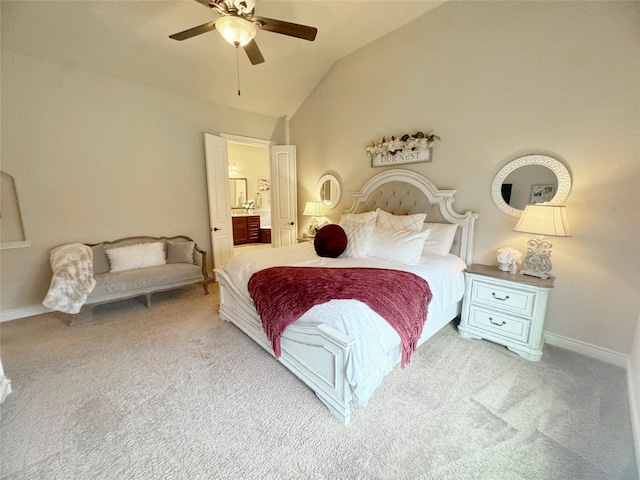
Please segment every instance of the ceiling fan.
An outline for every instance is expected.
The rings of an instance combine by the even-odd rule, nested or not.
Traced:
[[[252,64],[256,65],[264,62],[264,58],[254,39],[257,29],[268,31],[314,42],[317,32],[317,28],[254,15],[255,0],[195,0],[207,7],[216,10],[220,17],[215,20],[170,36],[170,38],[181,41],[217,29],[227,42],[237,47],[242,46],[247,54]]]

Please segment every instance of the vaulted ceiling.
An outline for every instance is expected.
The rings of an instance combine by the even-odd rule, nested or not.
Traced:
[[[241,96],[237,96],[238,84],[236,50],[214,31],[181,42],[169,39],[169,35],[216,19],[218,14],[194,0],[166,1],[159,0],[13,1],[1,0],[1,49],[59,63],[70,69],[76,68],[189,95],[202,100],[277,117],[285,115],[292,116],[335,62],[360,48],[411,21],[445,2],[424,0],[343,1],[257,0],[256,15],[318,27],[317,39],[311,42],[259,30],[256,39],[266,62],[253,67],[242,50],[238,51],[239,77]]]

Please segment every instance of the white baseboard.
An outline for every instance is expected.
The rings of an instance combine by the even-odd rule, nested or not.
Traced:
[[[34,305],[26,307],[0,312],[0,322],[4,322],[37,315],[52,312],[53,310],[49,309],[43,305]]]
[[[550,333],[545,331],[544,334],[545,343],[556,346],[613,364],[627,369],[628,365],[629,356],[616,352],[589,344],[576,340]]]

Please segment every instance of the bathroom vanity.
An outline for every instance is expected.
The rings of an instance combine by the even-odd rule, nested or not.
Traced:
[[[260,215],[244,214],[236,214],[234,213],[232,217],[234,246],[249,243],[256,243],[260,242]]]

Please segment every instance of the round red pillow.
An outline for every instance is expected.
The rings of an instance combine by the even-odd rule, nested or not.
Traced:
[[[317,254],[322,257],[328,257],[335,258],[341,255],[346,250],[347,244],[347,236],[343,228],[336,224],[329,224],[324,226],[319,230],[317,232],[314,239],[314,247]]]

